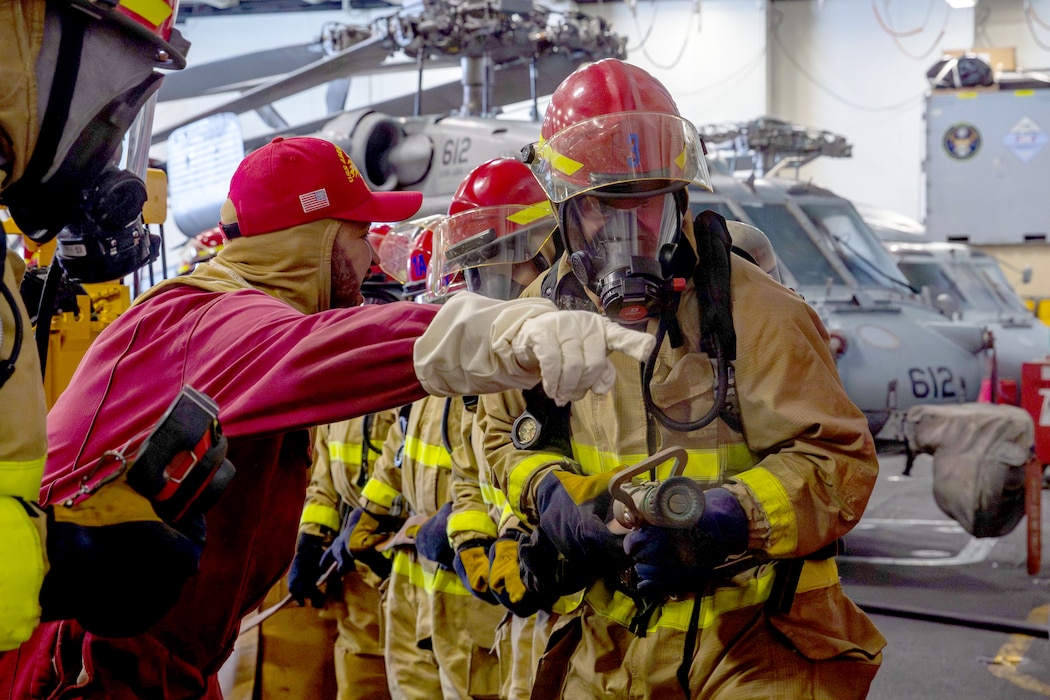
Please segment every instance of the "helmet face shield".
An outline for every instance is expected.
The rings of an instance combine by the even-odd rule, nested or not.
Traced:
[[[693,183],[711,191],[710,178],[699,133],[691,122],[674,115],[652,112],[619,112],[590,118],[571,125],[533,146],[529,166],[551,200],[558,203],[592,190],[618,184],[627,185],[639,181],[657,181],[665,183]]]
[[[436,232],[434,258],[428,278],[428,290],[432,296],[444,296],[450,293],[450,282],[461,277],[469,290],[494,298],[506,299],[515,298],[549,263],[554,248],[553,237],[556,221],[548,201],[532,205],[506,205],[482,207],[461,212],[447,218]],[[537,265],[538,256],[544,257]]]
[[[432,258],[432,243],[433,231],[445,217],[441,215],[435,215],[391,225],[385,234],[369,233],[366,238],[379,255],[381,269],[388,275],[402,284],[407,294],[412,295],[420,291],[425,281]]]

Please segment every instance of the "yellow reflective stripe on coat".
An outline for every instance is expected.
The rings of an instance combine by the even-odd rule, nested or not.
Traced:
[[[573,451],[585,473],[592,474],[604,472],[625,465],[634,465],[649,457],[648,453],[623,455],[602,451],[592,446],[573,443]],[[716,449],[686,449],[687,459],[684,475],[700,480],[715,482],[720,481],[722,471],[721,467],[720,450]],[[674,462],[669,462],[657,468],[657,479],[665,479],[670,476],[674,467]]]
[[[28,501],[35,502],[39,499],[41,480],[46,458],[46,454],[36,459],[22,460],[0,461],[0,494],[20,497]]]
[[[712,625],[721,613],[761,604],[769,598],[775,572],[773,566],[766,566],[759,570],[757,576],[748,580],[744,585],[724,588],[717,588],[713,594],[697,598],[690,597],[683,600],[670,600],[661,605],[652,616],[647,627],[649,632],[663,627],[686,632],[689,628],[695,602],[701,605],[697,626],[702,630]],[[587,602],[601,615],[609,618],[625,627],[629,627],[638,610],[634,602],[630,597],[599,582],[587,592]]]
[[[722,613],[764,603],[769,598],[777,566],[775,562],[757,569],[756,574],[742,585],[716,588],[714,593],[698,599],[671,600],[660,606],[651,618],[647,630],[653,631],[659,628],[668,628],[683,631],[688,630],[693,610],[694,600],[698,600],[701,607],[697,625],[701,629],[711,626]],[[587,602],[599,614],[609,618],[625,627],[629,627],[639,609],[630,597],[599,582],[589,589],[586,596]],[[829,587],[839,582],[836,560],[832,558],[825,560],[805,561],[796,588],[796,592],[805,592]]]
[[[521,501],[526,484],[534,472],[550,464],[564,461],[564,456],[554,453],[537,452],[519,461],[512,469],[507,480],[507,499],[515,514],[527,522],[527,518],[522,514]]]
[[[448,469],[452,467],[451,455],[443,445],[435,445],[426,443],[412,435],[408,435],[405,440],[405,457],[413,460],[417,463],[431,467]]]
[[[322,504],[308,504],[304,509],[300,519],[300,525],[305,524],[316,524],[338,531],[341,524],[338,510],[329,506]]]
[[[464,585],[455,572],[438,568],[433,572],[429,571],[420,564],[415,553],[410,550],[402,548],[396,551],[393,556],[392,569],[400,575],[405,577],[412,586],[419,588],[430,594],[437,592],[455,595],[471,596],[472,594]]]
[[[447,531],[450,535],[454,533],[470,531],[486,534],[494,538],[497,536],[497,528],[487,511],[470,510],[451,514],[448,520]]]
[[[794,553],[798,545],[798,534],[795,510],[783,485],[767,468],[755,467],[737,475],[735,478],[749,487],[765,512],[770,524],[770,529],[768,554],[773,557],[786,557]]]
[[[374,478],[370,478],[362,490],[362,497],[370,502],[374,503],[387,508],[391,507],[395,498],[400,495],[400,492],[388,485]]]
[[[29,637],[39,621],[41,610],[39,603],[39,595],[45,573],[43,547],[40,531],[32,522],[23,505],[11,497],[0,497],[0,532],[4,533],[0,541],[0,560],[5,571],[0,578],[0,652],[16,648]]]
[[[362,444],[358,444],[339,441],[331,441],[328,443],[329,451],[329,455],[332,461],[336,461],[341,462],[345,465],[350,466],[360,467],[361,463],[361,456]]]
[[[482,499],[485,504],[499,508],[503,508],[507,502],[507,498],[503,491],[485,482],[481,482],[480,489]]]

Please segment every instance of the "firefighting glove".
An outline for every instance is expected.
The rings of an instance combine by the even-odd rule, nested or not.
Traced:
[[[453,563],[453,567],[465,587],[477,598],[491,604],[498,604],[498,600],[490,590],[489,582],[490,570],[490,549],[494,540],[490,538],[478,538],[462,543],[455,552]]]
[[[624,551],[633,559],[638,581],[637,587],[640,593],[656,596],[698,590],[703,587],[711,570],[732,555],[743,553],[747,548],[749,537],[749,521],[737,498],[725,488],[714,488],[705,492],[706,504],[703,516],[694,527],[686,529],[673,529],[645,524],[627,534],[624,543]]]
[[[447,533],[448,520],[451,513],[452,505],[449,501],[420,526],[415,537],[416,550],[423,557],[437,564],[442,568],[450,571],[453,567],[453,559],[455,555],[448,538]]]
[[[535,492],[536,507],[539,514],[539,529],[566,560],[565,567],[575,571],[584,571],[591,576],[617,572],[631,563],[624,553],[621,536],[611,532],[606,523],[611,501],[607,486],[616,473],[609,472],[593,475],[581,475],[555,468],[543,476]],[[529,542],[539,544],[539,536],[535,536]]]
[[[526,585],[523,574],[524,566],[520,557],[520,545],[529,540],[529,534],[520,530],[511,528],[496,539],[490,550],[489,589],[500,604],[519,617],[528,617],[540,610],[549,610],[558,597],[552,590],[532,589]],[[559,555],[552,545],[545,551],[551,567],[555,566]],[[539,558],[539,551],[532,552]]]
[[[391,566],[389,560],[375,549],[380,544],[398,531],[403,521],[399,518],[387,515],[376,515],[359,506],[352,511],[343,524],[340,533],[321,559],[320,566],[322,571],[327,570],[335,562],[339,574],[344,575],[353,569],[355,558],[367,565],[381,578],[385,578],[389,575]]]
[[[606,355],[613,350],[623,352],[643,363],[651,352],[656,338],[645,333],[626,329],[600,315],[585,311],[560,311],[548,300],[535,298],[498,301],[467,292],[457,294],[444,304],[428,328],[414,345],[413,354],[416,376],[427,393],[441,396],[492,393],[511,388],[528,389],[542,381],[544,392],[560,405],[582,398],[589,389],[602,394],[612,388],[616,373]]]
[[[299,535],[296,547],[296,552],[290,567],[288,575],[288,589],[293,599],[300,605],[304,605],[307,598],[313,607],[320,608],[325,605],[325,593],[319,589],[317,582],[322,573],[321,562],[326,549],[325,543],[326,537],[303,532]]]

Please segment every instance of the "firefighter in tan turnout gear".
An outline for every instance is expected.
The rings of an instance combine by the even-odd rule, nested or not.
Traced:
[[[423,556],[456,570],[462,585],[432,592],[436,655],[463,657],[472,650],[456,639],[484,637],[484,645],[494,646],[500,662],[501,698],[517,697],[530,684],[528,651],[513,634],[521,629],[499,604],[503,592],[490,587],[490,560],[506,499],[493,483],[489,469],[480,457],[480,435],[476,429],[474,402],[467,402],[459,439],[465,449],[454,452],[451,470],[450,500],[435,517],[422,526],[417,536],[417,548]],[[434,254],[427,282],[431,296],[441,298],[463,288],[496,299],[512,299],[550,267],[557,256],[556,223],[547,197],[527,167],[515,158],[495,158],[471,170],[452,197],[448,218],[437,227]],[[471,674],[472,683],[480,681]]]
[[[573,401],[567,421],[569,446],[540,438],[557,421],[518,420],[537,413],[518,392],[482,396],[478,419],[485,432],[485,452],[514,512],[535,530],[519,552],[528,586],[561,594],[585,590],[582,605],[559,618],[537,672],[533,697],[599,698],[862,698],[879,666],[885,640],[866,616],[842,593],[834,558],[835,543],[857,523],[866,506],[878,469],[874,443],[862,414],[847,398],[828,350],[826,330],[802,299],[729,249],[736,225],[709,211],[689,217],[687,185],[710,188],[702,145],[693,124],[681,118],[668,91],[645,70],[608,58],[575,71],[554,91],[541,128],[541,140],[522,153],[554,204],[566,252],[556,275],[528,290],[569,308],[588,307],[628,327],[648,329],[658,343],[644,363],[613,354],[618,376],[612,393]],[[631,480],[614,479],[621,470],[657,453],[673,455]]]

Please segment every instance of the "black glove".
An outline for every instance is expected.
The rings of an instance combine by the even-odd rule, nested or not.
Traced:
[[[691,528],[678,530],[650,525],[644,525],[628,533],[624,541],[624,551],[635,560],[634,568],[638,578],[638,589],[640,593],[661,595],[697,590],[704,585],[711,570],[729,556],[743,553],[747,548],[749,537],[749,521],[737,498],[726,489],[718,487],[705,492],[706,504],[704,514],[698,523]]]
[[[296,547],[296,552],[290,567],[288,575],[288,584],[289,592],[294,600],[300,605],[304,605],[307,598],[313,607],[320,608],[325,605],[325,593],[319,589],[317,582],[322,573],[321,560],[326,549],[325,542],[327,538],[321,535],[315,535],[304,532],[299,535]]]
[[[447,535],[447,526],[453,503],[447,502],[437,512],[420,526],[415,536],[416,550],[423,557],[438,564],[442,568],[450,571],[453,567],[453,561],[455,554],[452,548]]]
[[[86,526],[54,519],[52,510],[48,508],[47,549],[50,566],[40,593],[42,620],[75,619],[89,632],[105,637],[128,637],[143,633],[157,622],[175,605],[186,581],[197,573],[204,542],[205,527],[203,514],[187,519],[182,525],[190,537],[162,521],[133,521],[101,526]]]

